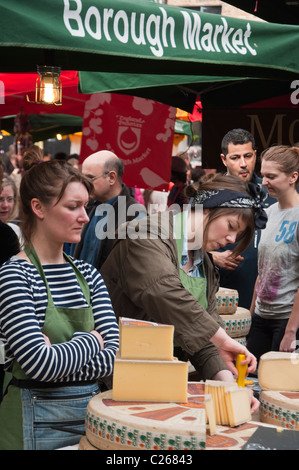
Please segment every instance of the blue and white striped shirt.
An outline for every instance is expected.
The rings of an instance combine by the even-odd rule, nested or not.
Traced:
[[[85,278],[90,289],[95,325],[94,329],[102,335],[104,342],[104,347],[102,351],[98,341],[94,335],[86,332],[75,332],[71,340],[60,344],[55,344],[50,347],[46,345],[41,329],[45,320],[45,313],[48,301],[46,287],[33,264],[14,256],[0,267],[0,339],[4,342],[6,355],[5,370],[9,370],[13,360],[17,360],[28,377],[34,380],[47,382],[64,381],[78,381],[91,380],[112,374],[115,355],[118,347],[119,334],[118,327],[109,295],[101,275],[95,268],[84,261],[75,259],[73,261]],[[69,262],[64,264],[42,265],[50,289],[55,306],[74,308],[88,307],[73,269]]]

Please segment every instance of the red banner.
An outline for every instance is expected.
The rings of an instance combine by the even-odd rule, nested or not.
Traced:
[[[85,105],[82,142],[81,146],[80,163],[91,154],[103,150],[109,150],[115,153],[124,162],[124,175],[123,180],[126,185],[130,187],[148,188],[158,190],[167,190],[170,178],[174,129],[177,109],[151,100],[129,96],[106,93],[97,93],[90,96]]]

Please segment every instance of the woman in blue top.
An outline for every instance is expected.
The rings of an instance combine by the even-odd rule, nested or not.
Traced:
[[[109,296],[102,278],[98,271],[88,263],[70,258],[63,251],[64,242],[78,243],[83,226],[88,220],[85,210],[92,184],[80,172],[65,162],[51,161],[47,162],[35,162],[22,178],[20,190],[22,217],[22,229],[25,242],[25,249],[9,260],[0,269],[0,337],[5,343],[6,360],[5,369],[12,373],[12,379],[0,407],[0,449],[55,449],[80,441],[80,432],[84,432],[84,420],[87,403],[94,394],[100,392],[97,379],[112,374],[115,355],[118,347],[118,327]],[[68,426],[79,431],[76,435],[67,431]]]

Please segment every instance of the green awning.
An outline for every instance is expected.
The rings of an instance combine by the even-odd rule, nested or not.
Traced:
[[[133,95],[154,100],[166,104],[181,108],[187,111],[192,112],[197,96],[216,87],[223,88],[224,84],[228,85],[234,83],[245,80],[240,77],[234,80],[230,77],[173,75],[151,74],[133,74],[98,72],[79,72],[79,92],[87,94],[98,92],[117,93]]]
[[[299,27],[242,20],[189,10],[183,8],[142,1],[120,0],[29,0],[22,2],[18,0],[0,0],[0,71],[5,72],[35,71],[37,65],[59,65],[65,70],[71,70],[132,73],[220,76],[267,78],[288,78],[298,76],[299,68],[299,56],[298,47]]]

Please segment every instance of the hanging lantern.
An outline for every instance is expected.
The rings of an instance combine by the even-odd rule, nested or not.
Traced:
[[[60,67],[44,66],[38,66],[37,71],[39,75],[36,81],[35,94],[35,99],[34,103],[39,104],[46,104],[62,105],[62,85],[60,77]],[[27,101],[31,102],[30,101],[27,95]]]

